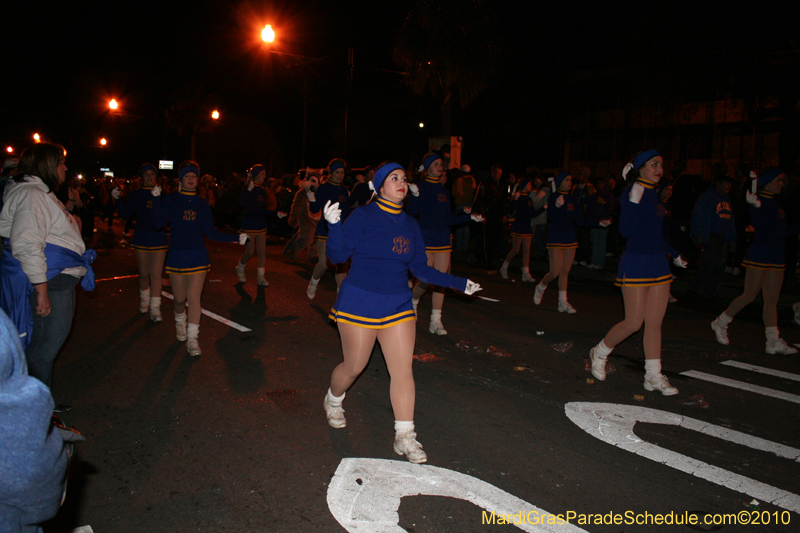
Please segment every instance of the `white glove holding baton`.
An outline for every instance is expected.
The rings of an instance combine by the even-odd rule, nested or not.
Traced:
[[[339,203],[331,204],[330,200],[326,202],[323,210],[323,214],[326,221],[330,224],[335,224],[339,222],[341,218],[341,209],[339,209]]]
[[[612,220],[610,219],[604,219],[598,222],[601,228],[605,228],[609,226],[612,222]]]
[[[420,193],[419,194],[419,189],[417,185],[413,183],[408,183],[409,190],[413,196],[418,197]]]
[[[467,284],[464,293],[467,295],[472,295],[476,292],[480,291],[482,289],[479,284],[468,279]]]
[[[159,197],[162,191],[160,187],[161,186],[155,185],[151,191],[151,195],[155,197]]]
[[[635,183],[631,189],[629,196],[630,203],[639,204],[644,193],[644,186],[639,183]]]
[[[761,208],[761,203],[759,198],[758,198],[756,194],[754,194],[747,190],[746,195],[746,202],[751,205],[757,208]]]
[[[563,195],[559,195],[555,202],[555,207],[558,208],[562,207],[563,206],[565,201]]]
[[[245,244],[248,239],[249,238],[247,234],[243,233],[240,233],[239,236],[239,244],[241,245],[245,245]]]
[[[280,211],[277,212],[277,217],[280,219],[284,218],[288,216],[287,213]]]
[[[472,220],[479,223],[484,221],[484,217],[482,215],[478,214],[472,214],[471,217]]]
[[[685,260],[682,255],[680,255],[674,258],[673,259],[673,263],[677,266],[681,268],[687,268],[688,266],[688,261]]]
[[[119,199],[121,195],[121,189],[120,191],[119,187],[115,187],[110,193],[112,197],[116,200],[118,200]]]
[[[316,202],[316,200],[315,193],[312,191],[308,191],[307,193],[306,191],[307,200],[308,198],[309,202]]]

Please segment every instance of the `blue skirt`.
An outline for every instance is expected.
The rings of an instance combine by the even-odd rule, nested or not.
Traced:
[[[400,323],[415,320],[416,318],[411,301],[411,290],[398,294],[380,294],[371,292],[355,287],[345,279],[340,288],[337,299],[329,314],[329,318],[333,321],[370,329],[381,329],[390,327]]]
[[[144,251],[148,252],[165,251],[168,249],[168,243],[166,231],[153,231],[141,229],[136,229],[131,242],[131,247],[136,250]]]
[[[741,265],[749,268],[753,268],[761,270],[776,270],[785,271],[785,253],[783,247],[776,247],[770,248],[757,245],[752,245],[748,251]]]
[[[189,275],[210,271],[210,260],[206,248],[192,250],[182,250],[170,249],[166,261],[166,271],[168,274]]]
[[[448,252],[452,251],[452,236],[449,229],[444,231],[438,231],[422,230],[423,239],[427,253],[435,253]]]
[[[620,259],[615,285],[621,287],[639,286],[644,287],[653,286],[671,283],[673,279],[666,254],[662,252],[651,254],[643,254],[624,251]]]

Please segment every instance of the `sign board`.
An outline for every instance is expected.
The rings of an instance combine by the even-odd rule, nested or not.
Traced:
[[[174,162],[170,160],[159,160],[159,169],[163,169],[172,170],[174,167]]]

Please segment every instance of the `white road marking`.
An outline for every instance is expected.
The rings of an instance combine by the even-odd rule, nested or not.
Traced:
[[[721,361],[720,364],[734,367],[768,375],[796,381],[800,381],[800,375],[759,366],[731,360]]]
[[[740,381],[692,370],[680,373],[681,375],[740,389],[770,397],[776,398],[795,403],[800,403],[800,396],[773,389],[752,384]]]
[[[207,310],[201,309],[202,314],[203,314],[222,323],[242,332],[248,332],[253,331],[248,328]],[[161,295],[169,299],[174,300],[174,296],[172,294],[162,291]]]
[[[646,458],[760,500],[766,501],[789,511],[800,512],[800,496],[641,440],[633,433],[636,422],[673,425],[755,449],[772,453],[780,457],[800,462],[800,450],[691,418],[663,411],[636,406],[601,403],[572,402],[565,405],[565,413],[577,426],[598,439]]]
[[[477,296],[477,298],[492,302],[498,302],[501,300],[486,297],[482,296]]]
[[[578,533],[586,531],[571,524],[532,524],[530,519],[553,515],[490,484],[468,475],[443,468],[426,465],[416,465],[403,461],[363,458],[344,458],[340,463],[328,487],[327,500],[330,511],[339,523],[350,533],[399,533],[407,531],[400,527],[398,511],[402,497],[422,495],[443,496],[465,500],[497,515],[517,515],[526,519],[514,524],[523,531],[541,533],[569,532]],[[482,523],[482,513],[475,513],[475,524],[478,529]]]

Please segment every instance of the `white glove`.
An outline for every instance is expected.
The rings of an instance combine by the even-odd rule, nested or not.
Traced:
[[[240,245],[244,245],[248,239],[249,238],[247,234],[243,233],[240,233],[239,236],[239,243]]]
[[[251,179],[248,183],[247,188],[248,191],[252,191],[255,185],[253,181]]]
[[[308,191],[307,193],[306,191],[307,200],[308,198],[309,202],[316,202],[316,200],[315,193],[312,191]]]
[[[630,191],[629,198],[630,202],[638,205],[644,193],[644,187],[639,183],[635,183]]]
[[[151,195],[155,197],[156,197],[160,196],[161,192],[161,190],[160,186],[157,185],[153,187],[153,188],[151,191]]]
[[[418,197],[419,195],[419,189],[417,185],[413,183],[409,183],[409,190],[413,196]]]
[[[612,222],[612,220],[610,219],[604,219],[599,222],[599,224],[601,228],[605,228],[609,226]]]
[[[687,268],[688,266],[688,261],[685,260],[682,255],[680,255],[674,258],[673,259],[673,263],[677,266],[681,268]]]
[[[519,199],[520,195],[520,193],[518,192],[514,192],[513,195],[513,200],[515,201]]]
[[[326,221],[330,224],[335,224],[339,222],[341,218],[341,209],[339,209],[339,203],[331,204],[330,200],[326,202],[323,211],[324,217]]]
[[[463,211],[466,214],[470,214],[472,210],[472,208],[470,207],[465,207],[464,206]]]
[[[562,207],[563,206],[565,202],[564,197],[563,195],[559,195],[555,202],[555,207],[558,208]]]
[[[479,223],[484,221],[484,217],[482,215],[478,214],[472,214],[471,217],[472,220]]]
[[[117,187],[115,187],[110,193],[112,197],[116,200],[117,200],[120,198],[121,194],[121,190]]]
[[[478,291],[482,290],[482,289],[479,284],[474,282],[468,279],[467,284],[464,293],[467,295],[471,295]]]
[[[757,195],[753,194],[749,191],[747,191],[746,194],[746,201],[747,203],[752,205],[757,208],[761,208],[761,203],[759,197],[758,199]]]
[[[277,217],[280,219],[284,218],[288,216],[287,213],[280,211],[277,212]]]

